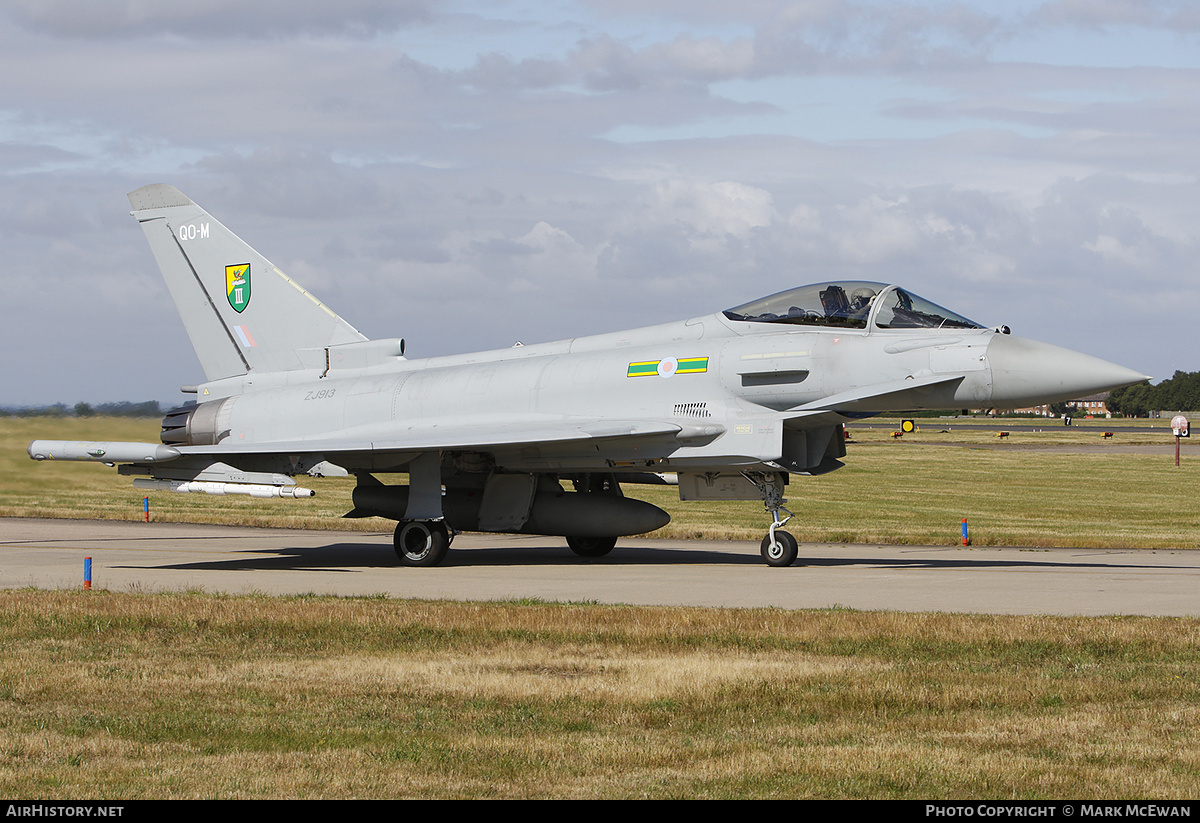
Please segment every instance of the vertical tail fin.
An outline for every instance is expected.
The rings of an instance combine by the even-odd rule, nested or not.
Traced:
[[[208,380],[257,372],[286,371],[302,368],[301,352],[368,339],[171,185],[157,184],[143,187],[128,195],[133,211],[143,229]]]

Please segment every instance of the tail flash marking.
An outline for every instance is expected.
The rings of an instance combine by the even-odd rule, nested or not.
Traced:
[[[256,346],[254,339],[247,326],[239,325],[234,327],[236,333],[243,346],[247,348],[252,348]]]

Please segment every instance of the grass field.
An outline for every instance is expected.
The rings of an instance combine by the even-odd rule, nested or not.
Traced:
[[[29,798],[751,798],[1086,799],[1193,798],[1200,788],[1200,620],[1159,618],[1078,618],[601,606],[594,604],[420,602],[381,598],[233,597],[195,593],[44,592],[0,591],[0,795]],[[1172,548],[1200,546],[1200,517],[1189,501],[1200,467],[1188,454],[1176,469],[1169,437],[1151,430],[1102,442],[1098,427],[1016,434],[1002,442],[987,432],[943,432],[943,421],[921,420],[921,431],[893,441],[888,420],[856,429],[845,469],[820,478],[794,480],[788,494],[798,517],[789,527],[801,540],[954,544],[965,516],[976,544]],[[158,421],[0,419],[0,515],[141,518],[143,497],[110,468],[79,464],[33,464],[23,451],[30,438],[155,440]],[[388,528],[386,522],[346,520],[351,480],[313,480],[319,497],[295,502],[152,493],[155,519],[326,528]],[[628,488],[674,513],[666,536],[760,538],[767,519],[758,503],[679,503],[672,489]],[[1138,438],[1163,448],[1132,455],[1115,448]]]
[[[1194,798],[1200,793],[1200,625],[1196,620],[915,615],[835,611],[729,610],[524,603],[448,603],[307,597],[287,598],[7,591],[0,601],[0,795],[26,798],[754,798],[1085,799]]]
[[[956,421],[920,420],[921,431],[892,440],[898,421],[878,421],[854,427],[845,468],[819,478],[793,478],[788,490],[789,507],[798,515],[787,527],[801,541],[951,545],[961,541],[961,521],[966,517],[974,545],[1200,548],[1200,509],[1187,503],[1200,478],[1200,459],[1185,458],[1178,468],[1173,463],[1173,440],[1159,421],[1140,421],[1146,431],[1103,440],[1100,434],[1112,421],[1088,421],[1070,430],[1057,424],[1035,433],[1015,432],[1002,442],[989,432],[953,430]],[[73,463],[33,463],[24,452],[28,441],[37,437],[157,441],[158,420],[0,418],[0,516],[64,517],[141,520],[143,492],[133,489],[129,479],[104,466]],[[391,528],[388,521],[341,519],[351,508],[352,479],[304,479],[318,494],[314,499],[274,500],[149,492],[154,520],[377,531]],[[680,502],[673,487],[627,486],[625,491],[671,511],[673,522],[655,537],[760,540],[770,520],[759,502]],[[1156,444],[1152,453],[1128,454],[1119,449],[1130,444]],[[1081,453],[1057,450],[1063,446],[1092,450]],[[1028,446],[1055,446],[1046,450],[1029,450]]]

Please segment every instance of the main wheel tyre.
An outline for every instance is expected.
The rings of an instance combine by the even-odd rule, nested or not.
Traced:
[[[567,544],[574,553],[582,557],[600,557],[608,554],[615,546],[617,537],[566,537]]]
[[[761,542],[761,553],[764,560],[769,566],[784,567],[792,565],[798,557],[798,544],[795,538],[790,533],[777,529],[774,534],[776,543],[772,543],[770,533]]]
[[[394,537],[395,550],[401,563],[408,566],[427,567],[437,566],[444,560],[449,546],[449,533],[443,521],[415,521],[402,521],[397,525]]]

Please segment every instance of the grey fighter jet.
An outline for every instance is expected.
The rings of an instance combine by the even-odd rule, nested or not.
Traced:
[[[621,484],[677,482],[681,500],[762,500],[772,519],[761,552],[770,566],[789,566],[797,557],[797,541],[781,527],[791,518],[783,493],[791,475],[820,475],[842,466],[845,422],[883,412],[974,407],[1010,408],[1070,399],[1141,381],[1145,375],[1083,354],[1009,335],[1007,328],[987,328],[895,285],[871,282],[831,282],[796,288],[709,315],[623,332],[458,356],[406,359],[402,339],[370,340],[172,186],[151,184],[128,195],[206,374],[194,401],[165,415],[160,443],[33,441],[30,457],[114,464],[140,488],[267,497],[306,497],[314,493],[295,485],[296,475],[355,475],[353,515],[396,519],[395,546],[401,564],[434,567],[445,558],[453,534],[463,530],[564,536],[572,551],[587,558],[606,555],[619,537],[653,531],[670,521],[666,511],[622,494]],[[408,485],[384,485],[375,474],[408,473]]]

